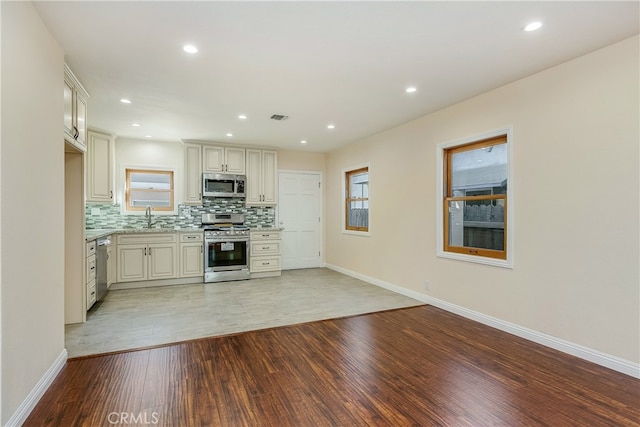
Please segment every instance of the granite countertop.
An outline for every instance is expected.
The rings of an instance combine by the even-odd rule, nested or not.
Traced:
[[[174,232],[185,233],[202,232],[203,230],[198,227],[194,227],[178,228],[171,227],[167,228],[135,228],[113,229],[87,229],[85,232],[85,241],[90,241],[110,235],[117,234],[151,233],[163,233]],[[263,227],[261,228],[251,228],[251,231],[282,231],[284,227]]]
[[[90,241],[110,235],[117,234],[151,233],[163,233],[176,232],[185,233],[202,232],[202,229],[198,227],[178,228],[170,227],[172,228],[135,228],[113,229],[87,229],[85,232],[85,241]]]

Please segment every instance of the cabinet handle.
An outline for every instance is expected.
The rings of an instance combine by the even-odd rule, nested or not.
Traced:
[[[149,256],[151,256],[151,248],[149,248]]]
[[[201,253],[203,253],[203,245],[201,245]]]
[[[144,251],[144,256],[148,255],[147,254],[147,248],[145,248]]]
[[[110,191],[110,199],[113,199],[113,191]]]
[[[271,248],[269,247],[262,247],[263,250],[267,250]]]
[[[77,127],[74,126],[73,129],[74,127],[74,133],[73,138],[76,139],[77,139],[79,135],[79,131]]]
[[[270,263],[268,262],[263,262],[262,264],[263,266],[270,265]]]

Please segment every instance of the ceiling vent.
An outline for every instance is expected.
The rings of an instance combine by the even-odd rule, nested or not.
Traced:
[[[284,115],[275,114],[270,117],[273,120],[282,121],[288,119],[288,116]]]

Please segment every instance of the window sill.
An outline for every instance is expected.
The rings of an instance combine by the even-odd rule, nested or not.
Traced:
[[[352,235],[356,236],[369,237],[371,236],[371,232],[369,231],[365,232],[361,231],[356,231],[343,229],[342,232],[342,234]]]
[[[513,263],[510,259],[504,260],[493,258],[485,257],[474,255],[467,255],[458,253],[446,252],[441,250],[436,254],[440,258],[444,258],[451,259],[468,262],[499,267],[513,269]]]

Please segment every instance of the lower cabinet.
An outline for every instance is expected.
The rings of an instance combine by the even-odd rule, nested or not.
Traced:
[[[180,256],[180,267],[179,278],[190,277],[204,276],[204,245],[203,232],[199,232],[197,233],[181,233],[180,236],[179,250]]]
[[[86,243],[86,260],[85,264],[86,268],[86,310],[90,309],[96,301],[97,297],[96,282],[96,240]]]
[[[114,263],[113,260],[112,255],[113,257],[112,245],[107,246],[107,263],[106,267],[107,279],[107,288],[108,288],[112,285],[114,276],[115,268],[114,270],[115,262]]]
[[[277,230],[252,230],[250,234],[250,272],[252,278],[279,276],[281,275],[281,231]]]
[[[178,246],[176,233],[141,233],[139,234],[126,234],[117,236],[117,282],[123,282],[166,279],[178,278]]]

